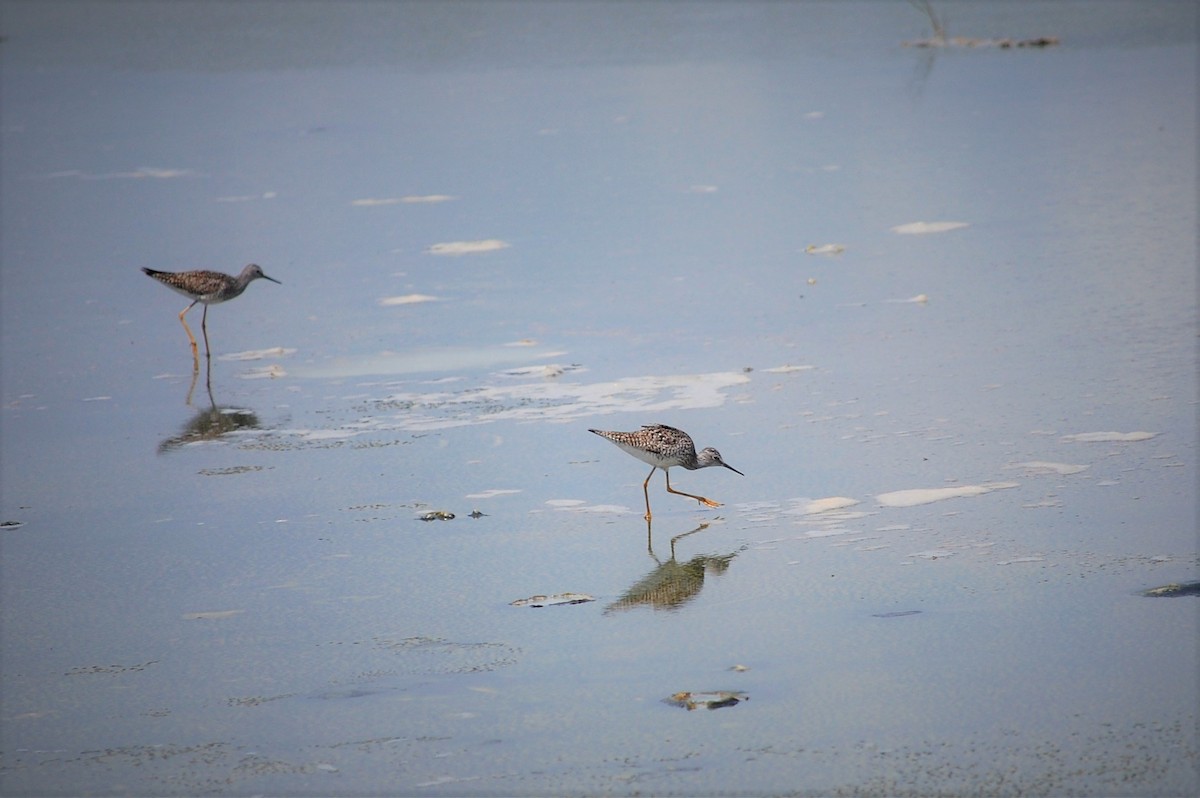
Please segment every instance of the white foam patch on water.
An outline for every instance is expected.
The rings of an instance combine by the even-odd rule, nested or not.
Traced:
[[[524,378],[532,377],[541,378],[559,378],[569,371],[578,371],[582,369],[572,366],[566,366],[556,363],[542,365],[521,367],[505,370],[501,376]]]
[[[474,387],[468,385],[457,390],[437,390],[463,384],[458,380],[359,383],[354,386],[393,389],[399,385],[410,389],[364,396],[355,392],[355,403],[370,405],[356,422],[363,430],[423,432],[506,421],[567,423],[599,415],[634,412],[651,417],[680,410],[719,407],[728,400],[727,389],[751,381],[743,372],[722,372],[705,374],[631,377],[613,381],[586,383],[571,379],[572,371],[565,371],[563,376],[546,380],[547,373],[533,372],[542,377],[535,382],[520,382],[512,375],[506,375],[502,382]],[[368,363],[344,364],[317,369],[297,368],[305,376],[348,376],[362,369],[374,374],[379,370]],[[495,348],[485,353],[488,357],[522,359],[531,355],[519,348]],[[479,354],[475,349],[464,353],[465,360]]]
[[[1023,469],[1029,473],[1040,474],[1052,473],[1062,475],[1070,475],[1079,473],[1090,468],[1090,465],[1062,463],[1045,461],[1029,461],[1010,464],[1003,468],[1008,469]]]
[[[908,235],[941,233],[968,227],[969,223],[952,221],[930,222],[917,221],[892,227],[891,230],[896,233]]]
[[[803,514],[818,514],[841,509],[859,504],[859,500],[846,497],[827,497],[829,498],[818,499],[810,501],[801,508],[799,508]]]
[[[377,375],[395,375],[483,368],[565,355],[563,351],[507,346],[492,347],[442,347],[415,349],[402,352],[388,352],[335,359],[319,365],[297,367],[295,376],[303,378],[329,378],[333,379]]]
[[[811,365],[785,365],[781,366],[769,368],[761,370],[765,373],[794,373],[794,372],[810,370],[814,369],[815,367]]]
[[[338,429],[332,429],[330,430],[302,430],[296,431],[299,437],[305,440],[315,441],[324,440],[340,440],[353,438],[361,434],[361,431],[357,431]]]
[[[522,491],[518,489],[489,489],[478,493],[468,494],[464,498],[473,499],[483,499],[492,498],[497,496],[521,493]]]
[[[412,294],[386,297],[379,300],[379,304],[386,307],[442,301],[438,297],[416,293]]]
[[[600,505],[592,505],[582,509],[586,512],[620,514],[632,514],[634,511],[622,505],[610,505],[602,504]]]
[[[911,554],[908,556],[931,560],[942,559],[952,556],[956,553],[951,550],[947,549],[931,549]]]
[[[880,494],[875,497],[877,502],[886,507],[910,507],[955,498],[979,496],[1001,489],[1016,488],[1019,484],[1010,482],[998,482],[979,485],[970,485],[942,488],[914,489],[896,491]]]
[[[633,513],[631,509],[622,505],[600,504],[589,504],[583,501],[571,500],[550,500],[545,503],[559,510],[583,513],[626,515]]]
[[[89,173],[78,170],[68,170],[49,173],[44,176],[49,179],[70,178],[85,180],[130,179],[166,179],[203,176],[199,173],[189,169],[177,168],[139,167],[133,171],[96,173]]]
[[[485,239],[487,240],[444,242],[434,244],[427,250],[428,254],[451,256],[457,256],[490,252],[507,248],[511,246],[508,242],[498,239]]]
[[[456,200],[457,196],[434,194],[432,195],[409,195],[401,197],[377,198],[365,198],[353,200],[350,205],[357,207],[369,207],[386,206],[400,204],[436,204]]]
[[[222,355],[217,358],[222,361],[232,361],[236,362],[260,360],[273,357],[284,357],[293,354],[297,351],[295,348],[275,347],[256,350],[249,350]]]
[[[432,393],[402,392],[383,397],[380,401],[404,405],[406,409],[397,416],[399,428],[414,430],[440,429],[503,420],[513,420],[563,423],[597,415],[631,412],[649,414],[687,409],[719,407],[725,402],[724,390],[749,382],[749,377],[739,372],[719,372],[707,374],[637,377],[597,383],[584,383],[565,381],[542,381],[527,384],[491,386],[455,393]]]
[[[1125,433],[1110,431],[1081,433],[1066,435],[1059,439],[1063,442],[1081,442],[1085,443],[1098,442],[1135,442],[1147,440],[1157,437],[1158,433],[1139,431]]]
[[[280,365],[272,365],[248,370],[238,375],[241,379],[272,379],[287,376],[287,372]]]
[[[278,196],[276,192],[268,191],[260,194],[246,195],[237,195],[216,197],[214,201],[218,202],[229,203],[248,202],[260,200],[271,200]]]

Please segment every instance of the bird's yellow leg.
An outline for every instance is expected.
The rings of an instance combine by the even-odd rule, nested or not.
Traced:
[[[657,467],[655,466],[648,475],[643,485],[646,507],[646,512],[644,516],[644,520],[651,521],[652,517],[648,495],[648,484],[653,474]]]
[[[704,497],[690,494],[674,490],[670,485],[669,478],[669,471],[665,471],[666,475],[666,490],[671,493],[684,496],[695,499],[702,504],[709,507],[718,507],[722,506],[720,502],[717,502]]]
[[[197,343],[189,327],[186,322],[185,315],[197,302],[194,302],[179,313],[179,317],[180,321],[183,326],[188,337],[193,355],[194,363],[194,372],[198,372],[199,363],[198,360],[198,348]]]

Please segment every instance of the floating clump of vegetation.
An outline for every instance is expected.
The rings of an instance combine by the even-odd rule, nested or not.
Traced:
[[[955,47],[966,48],[982,48],[991,47],[1003,49],[1020,48],[1044,48],[1060,44],[1060,39],[1055,36],[1041,36],[1023,39],[1002,38],[948,37],[943,22],[938,17],[928,0],[909,0],[912,5],[926,15],[930,22],[933,34],[930,38],[903,42],[905,47],[930,48]]]
[[[1141,595],[1148,597],[1173,597],[1193,595],[1200,596],[1200,582],[1191,582],[1189,583],[1172,583],[1143,591]]]

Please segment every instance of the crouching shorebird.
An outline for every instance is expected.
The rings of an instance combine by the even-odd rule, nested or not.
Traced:
[[[666,491],[695,499],[707,507],[720,507],[720,503],[707,498],[677,491],[670,486],[669,468],[677,466],[692,470],[713,466],[722,466],[744,476],[741,472],[724,462],[720,454],[716,449],[709,447],[697,453],[692,438],[683,431],[669,426],[659,425],[644,425],[640,430],[633,432],[605,431],[594,429],[588,430],[610,441],[629,454],[653,466],[643,485],[646,507],[645,519],[649,521],[652,517],[648,495],[648,483],[656,469],[663,469],[666,480]]]
[[[206,357],[211,357],[206,327],[207,306],[232,300],[242,294],[251,281],[260,278],[280,284],[278,280],[265,275],[258,264],[250,264],[245,267],[237,277],[214,271],[200,270],[173,273],[143,268],[143,272],[180,294],[193,300],[178,316],[189,338],[194,360],[194,366],[198,370],[198,350],[197,343],[185,319],[186,314],[196,303],[203,303],[202,330],[206,347]]]

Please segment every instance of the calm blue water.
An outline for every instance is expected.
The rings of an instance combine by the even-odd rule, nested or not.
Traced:
[[[5,794],[702,795],[1185,795],[1198,790],[1196,598],[1142,598],[1141,590],[1196,579],[1196,11],[1190,3],[948,4],[936,7],[952,36],[1062,37],[1049,49],[901,47],[930,33],[928,20],[906,2],[815,4],[132,4],[6,2],[0,12],[0,718],[0,791]],[[708,511],[650,481],[653,529],[642,520],[645,467],[586,430],[679,425],[744,473],[675,470],[672,486],[725,503]],[[210,311],[211,368],[196,375],[178,314],[187,304],[138,269],[237,271],[253,261],[275,278]],[[688,712],[662,699],[707,690],[748,694],[737,706]],[[596,601],[534,610],[510,601],[566,591]]]

